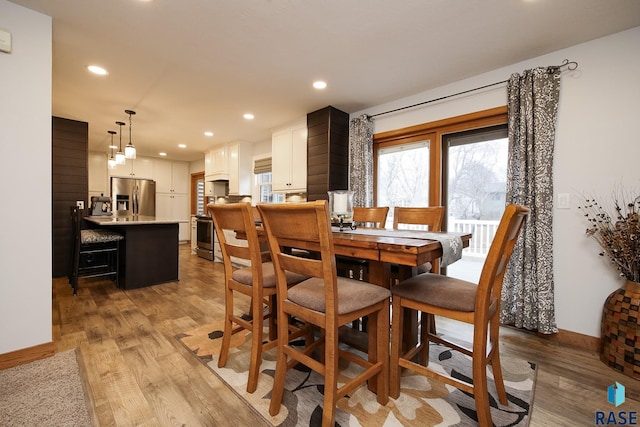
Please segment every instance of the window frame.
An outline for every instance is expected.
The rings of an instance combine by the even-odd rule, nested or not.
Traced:
[[[198,181],[200,180],[204,181],[205,175],[204,171],[202,172],[192,173],[191,176],[191,187],[190,185],[191,195],[190,193],[191,201],[190,205],[191,209],[191,215],[197,215],[198,190],[197,189],[198,185]],[[203,196],[203,200],[205,207],[206,212],[206,206],[207,202],[206,195],[206,181],[204,182],[205,190]]]
[[[374,205],[377,206],[377,181],[378,167],[377,163],[378,153],[381,148],[426,140],[430,140],[430,151],[429,180],[430,184],[428,200],[430,206],[438,206],[443,204],[443,192],[444,174],[443,167],[444,135],[464,131],[508,123],[507,105],[417,125],[380,133],[373,135],[373,160],[374,170],[373,174],[374,188]]]

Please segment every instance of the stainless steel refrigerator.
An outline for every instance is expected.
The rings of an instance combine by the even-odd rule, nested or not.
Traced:
[[[111,182],[110,186],[111,192],[112,211],[114,215],[122,216],[129,215],[134,215],[155,216],[156,198],[156,185],[155,181],[147,179],[140,179],[111,177]]]

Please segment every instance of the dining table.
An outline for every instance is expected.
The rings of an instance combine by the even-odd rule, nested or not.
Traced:
[[[368,282],[382,286],[391,287],[397,280],[401,281],[417,274],[417,267],[426,263],[441,260],[441,266],[444,267],[459,259],[463,248],[468,247],[472,234],[468,233],[435,232],[419,230],[378,229],[361,227],[357,229],[333,227],[332,232],[335,254],[342,256],[368,261],[369,267]],[[400,268],[392,281],[391,275],[391,265],[395,265]]]
[[[362,227],[332,226],[332,237],[335,255],[368,261],[368,282],[374,284],[390,288],[393,284],[417,275],[417,267],[428,262],[440,261],[440,266],[445,267],[460,259],[463,248],[468,247],[473,234],[466,232],[437,232],[421,230],[383,229]],[[418,327],[417,312],[406,310],[405,317],[405,328],[403,341],[409,345],[416,340]],[[296,240],[291,242],[291,247],[312,252],[318,250],[318,243]],[[262,225],[257,221],[258,236],[261,240],[266,238]],[[392,278],[391,269],[392,265],[397,269]],[[239,232],[237,238],[244,238]],[[281,241],[286,246],[288,241]]]

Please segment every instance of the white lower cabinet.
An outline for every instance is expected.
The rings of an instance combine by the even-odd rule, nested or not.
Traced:
[[[184,242],[188,241],[190,238],[190,209],[188,201],[188,194],[156,193],[156,218],[160,219],[181,220],[185,222],[179,224],[179,241]]]

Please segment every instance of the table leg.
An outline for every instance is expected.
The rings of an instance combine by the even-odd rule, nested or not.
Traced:
[[[403,346],[402,351],[405,352],[417,344],[418,336],[418,314],[417,310],[408,309],[404,309]],[[416,275],[417,275],[417,267],[399,265],[399,283]]]
[[[390,279],[391,275],[390,270],[390,264],[385,262],[375,261],[371,260],[373,261],[369,261],[369,283],[375,284],[389,289],[390,283]]]
[[[405,309],[404,317],[403,344],[403,351],[405,351],[413,346],[417,343],[418,333],[418,318],[416,310]],[[391,285],[391,264],[379,261],[369,261],[369,282],[381,286],[389,288]],[[417,267],[405,266],[400,265],[397,279],[401,281],[417,275]]]

